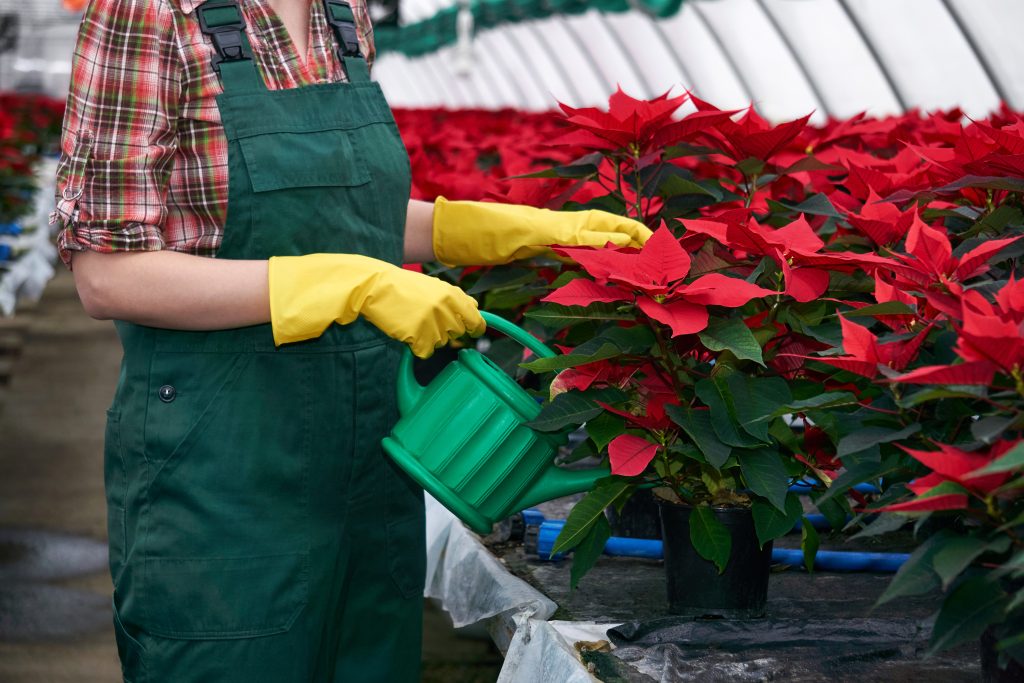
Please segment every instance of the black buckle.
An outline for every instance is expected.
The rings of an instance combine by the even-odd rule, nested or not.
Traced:
[[[209,0],[200,6],[196,10],[202,32],[211,37],[216,53],[213,58],[212,65],[215,71],[219,74],[221,61],[238,61],[251,59],[252,55],[243,39],[246,25],[236,0]],[[205,15],[205,11],[232,7],[237,14],[239,21],[212,26],[209,24]]]
[[[344,0],[322,0],[327,21],[333,30],[339,45],[337,51],[338,59],[344,65],[344,57],[362,57],[358,40],[358,36],[354,20],[354,16],[350,4]],[[333,9],[337,7],[345,18],[338,19]]]

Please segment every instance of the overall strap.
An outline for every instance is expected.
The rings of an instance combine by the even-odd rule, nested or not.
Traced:
[[[239,91],[244,90],[265,91],[266,87],[256,68],[248,39],[245,33],[245,22],[236,0],[209,0],[196,8],[196,12],[202,32],[211,38],[216,53],[213,58],[212,66],[220,76],[225,90]]]
[[[346,0],[323,0],[323,4],[327,21],[334,33],[338,47],[336,54],[347,76],[350,83],[369,82],[369,70],[365,59],[361,53],[358,41],[354,15],[350,5]]]

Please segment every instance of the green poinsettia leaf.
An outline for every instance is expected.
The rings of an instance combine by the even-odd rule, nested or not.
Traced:
[[[988,551],[1000,553],[1008,550],[1010,541],[1009,537],[1000,538],[993,541],[987,539],[965,536],[950,539],[935,554],[932,561],[934,571],[941,578],[943,590],[947,590],[962,572],[981,555]]]
[[[729,457],[732,451],[731,447],[719,440],[711,423],[711,416],[710,411],[703,410],[699,411],[676,405],[667,405],[666,411],[671,420],[683,429],[704,455],[708,463],[717,469],[721,469]]]
[[[971,399],[983,397],[988,390],[985,386],[953,386],[931,387],[903,396],[897,400],[897,405],[902,408],[907,409],[915,407],[925,402],[948,398],[964,398]]]
[[[916,315],[915,310],[908,305],[904,303],[896,301],[890,301],[866,306],[850,311],[843,312],[843,317],[847,318],[870,317],[896,315]]]
[[[971,424],[971,433],[974,438],[987,444],[991,444],[1000,439],[1004,432],[1014,426],[1019,421],[1016,415],[1007,417],[1003,416],[990,416],[979,419]]]
[[[909,522],[905,516],[893,513],[884,513],[879,515],[858,533],[851,537],[851,540],[867,538],[877,536],[896,531],[904,527]]]
[[[801,548],[803,552],[804,566],[809,573],[813,573],[816,556],[820,546],[820,540],[817,531],[807,518],[803,518],[801,522]]]
[[[569,164],[549,168],[539,171],[515,176],[511,178],[570,178],[575,179],[586,178],[597,174],[599,166],[603,159],[601,153],[595,152],[581,157]]]
[[[625,420],[618,416],[607,412],[603,412],[592,419],[587,420],[585,427],[587,434],[593,441],[598,451],[603,450],[608,444],[612,440],[624,432],[626,428]]]
[[[898,597],[918,595],[934,590],[940,586],[940,580],[932,565],[935,555],[952,536],[949,532],[940,531],[925,540],[911,555],[894,576],[888,587],[876,603],[876,607]]]
[[[495,267],[483,274],[472,287],[465,291],[469,294],[477,294],[498,289],[517,286],[533,282],[537,277],[536,270],[518,267]]]
[[[577,426],[605,412],[598,402],[612,403],[623,400],[626,396],[625,392],[612,388],[593,389],[582,392],[573,390],[559,394],[549,403],[544,406],[536,418],[526,424],[537,431],[549,432],[557,431],[570,426]]]
[[[841,458],[862,451],[879,444],[902,440],[920,431],[923,426],[919,423],[914,423],[900,430],[896,430],[883,427],[866,427],[845,436],[839,442],[837,449],[837,456]]]
[[[849,392],[825,392],[809,398],[792,402],[776,408],[773,414],[774,418],[787,414],[808,412],[814,410],[854,405],[858,403],[856,396]]]
[[[847,467],[840,476],[835,479],[824,494],[817,500],[817,504],[825,503],[833,497],[844,493],[856,485],[865,482],[876,482],[883,477],[897,471],[902,468],[899,457],[890,457],[883,463],[871,461],[858,462]]]
[[[822,500],[822,496],[818,496],[812,493],[812,499],[819,511],[825,518],[832,529],[837,530],[843,529],[846,525],[850,518],[849,511],[849,506],[844,498],[837,498],[833,497],[827,500]]]
[[[699,380],[695,386],[696,393],[699,399],[709,408],[712,428],[720,441],[728,446],[748,448],[762,443],[740,428],[733,403],[731,392],[724,378],[716,377]]]
[[[626,481],[615,477],[600,480],[589,493],[574,506],[554,543],[552,555],[577,547],[584,539],[593,525],[597,523],[599,517],[603,518],[605,509],[619,500],[628,497],[632,490],[632,485]]]
[[[535,321],[547,328],[558,329],[586,322],[614,320],[632,320],[636,317],[629,313],[619,311],[617,306],[612,303],[598,302],[587,306],[564,306],[559,304],[549,303],[542,304],[525,312],[524,316],[528,319]]]
[[[535,373],[545,372],[555,370],[561,370],[615,357],[622,355],[622,351],[616,344],[606,342],[583,350],[583,346],[579,347],[570,354],[560,355],[548,358],[540,358],[530,362],[521,364],[523,368]]]
[[[720,575],[726,569],[731,552],[731,535],[728,530],[715,516],[712,510],[706,507],[696,507],[690,515],[689,526],[691,543],[700,556],[715,564]]]
[[[705,330],[699,333],[699,338],[706,348],[712,351],[720,351],[727,350],[740,359],[751,360],[764,367],[762,350],[753,334],[742,319],[736,318],[723,319],[717,318],[711,318]]]
[[[786,381],[779,377],[752,377],[739,373],[734,373],[728,376],[727,381],[737,420],[743,430],[763,443],[771,443],[769,432],[776,407],[781,403],[788,403],[792,401],[792,394]]]
[[[602,514],[597,517],[587,533],[575,548],[570,573],[570,589],[575,590],[583,576],[589,572],[603,552],[605,545],[611,534],[611,528],[606,516]]]
[[[789,477],[782,460],[775,451],[764,449],[753,449],[736,452],[735,454],[739,462],[744,481],[752,492],[766,499],[780,512],[786,513],[786,501],[789,484]]]
[[[800,520],[804,510],[797,494],[789,493],[786,499],[784,511],[778,510],[775,506],[760,499],[755,499],[752,503],[752,514],[759,543],[762,548],[768,542],[781,537],[793,530]]]
[[[786,213],[820,215],[840,219],[845,218],[842,214],[838,212],[826,195],[820,193],[812,195],[802,202],[797,204],[772,200],[768,202],[773,211]]]
[[[967,579],[953,590],[944,601],[934,624],[931,639],[931,654],[970,641],[976,641],[988,626],[1002,622],[1005,618],[1005,607],[1009,597],[999,584],[986,576],[978,576]]]

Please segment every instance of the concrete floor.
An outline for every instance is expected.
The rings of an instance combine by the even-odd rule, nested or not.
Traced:
[[[104,412],[112,399],[121,350],[111,323],[90,320],[81,310],[69,275],[61,270],[38,306],[18,314],[13,321],[0,321],[0,683],[108,683],[120,679],[109,608],[110,582],[105,565],[106,523],[103,499],[102,448]],[[502,659],[489,642],[456,636],[442,612],[428,605],[425,626],[423,682],[478,683],[496,680]]]

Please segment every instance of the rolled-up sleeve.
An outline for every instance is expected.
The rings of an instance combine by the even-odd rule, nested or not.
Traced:
[[[71,80],[63,128],[61,157],[57,169],[56,209],[51,219],[59,225],[58,246],[63,261],[70,265],[71,252],[89,250],[104,252],[161,250],[165,245],[162,229],[167,213],[167,191],[177,145],[176,133],[181,84],[182,63],[172,11],[165,0],[91,0],[82,22],[73,59]]]

